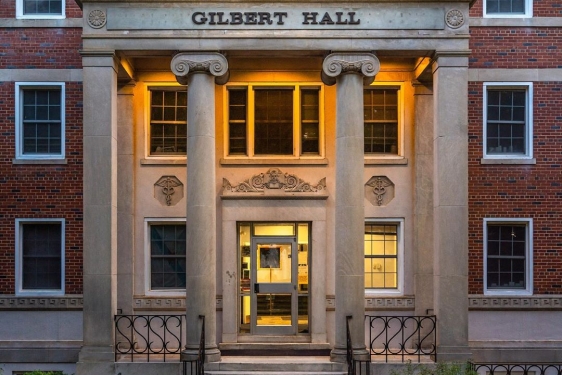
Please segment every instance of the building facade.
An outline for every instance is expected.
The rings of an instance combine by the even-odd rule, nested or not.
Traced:
[[[196,356],[203,315],[208,361],[220,361],[221,355],[265,344],[330,351],[333,362],[345,362],[347,316],[357,357],[369,355],[372,328],[365,324],[364,316],[436,316],[435,344],[439,360],[489,362],[560,362],[562,301],[561,262],[561,143],[562,61],[559,42],[562,28],[561,2],[519,0],[346,2],[201,2],[1,0],[0,116],[2,120],[0,248],[0,368],[8,375],[36,368],[82,374],[152,373],[153,368],[123,366],[120,344],[141,333],[128,333],[131,316],[185,315],[183,360]]]

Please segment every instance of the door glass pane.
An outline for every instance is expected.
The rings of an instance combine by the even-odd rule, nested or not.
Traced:
[[[267,223],[269,224],[254,224],[254,235],[259,236],[295,236],[295,228],[294,224],[290,223],[281,223],[273,224]]]
[[[257,247],[257,283],[291,283],[291,244],[259,244]]]
[[[291,326],[292,322],[291,317],[291,310],[292,296],[289,294],[257,294],[257,326]]]
[[[309,333],[308,304],[309,299],[308,295],[299,295],[298,298],[298,333]]]
[[[251,317],[251,300],[250,295],[242,295],[240,299],[240,333],[250,333]]]

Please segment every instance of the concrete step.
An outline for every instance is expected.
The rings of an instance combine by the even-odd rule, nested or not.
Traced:
[[[323,372],[313,371],[301,372],[285,371],[281,372],[277,371],[249,371],[243,370],[245,371],[205,371],[205,374],[210,375],[346,375],[347,373],[346,371],[336,372]]]
[[[331,362],[328,356],[256,356],[223,356],[220,362],[213,362],[205,364],[205,374],[212,375],[274,375],[278,374],[287,375],[346,375],[346,367],[344,364]]]

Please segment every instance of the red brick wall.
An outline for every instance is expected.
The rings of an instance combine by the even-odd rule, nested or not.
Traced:
[[[10,28],[6,29],[0,29],[1,50],[0,51],[0,69],[32,68],[81,68],[81,58],[78,51],[81,47],[82,43],[81,36],[82,32],[80,28]]]
[[[0,0],[0,18],[16,18],[16,0]],[[66,0],[66,18],[82,18],[82,12],[74,0]]]
[[[538,28],[496,27],[492,28],[486,27],[472,27],[470,31],[471,36],[470,43],[471,54],[470,59],[470,68],[562,68],[562,46],[560,42],[562,38],[562,28]]]
[[[562,2],[555,0],[533,0],[533,17],[562,17]],[[484,0],[476,0],[470,10],[470,17],[482,17],[483,13],[483,6]]]
[[[533,259],[534,294],[562,294],[562,281],[560,277],[562,273],[562,139],[561,135],[562,117],[562,82],[553,83],[534,82],[533,147],[536,165],[481,165],[483,136],[482,107],[483,83],[469,83],[469,290],[469,294],[483,294],[483,219],[492,217],[501,218],[533,218],[534,235]]]
[[[12,294],[16,291],[14,275],[15,269],[15,218],[64,218],[66,222],[66,294],[82,294],[82,147],[82,84],[71,82],[65,84],[66,106],[66,165],[16,165],[12,163],[15,153],[14,94],[15,86],[13,82],[0,82],[0,134],[4,140],[0,144],[0,228],[0,294]]]

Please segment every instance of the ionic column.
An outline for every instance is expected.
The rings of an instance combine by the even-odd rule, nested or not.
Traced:
[[[182,360],[193,359],[197,354],[200,336],[200,315],[205,315],[205,327],[206,355],[209,362],[221,360],[216,340],[216,195],[215,172],[215,82],[222,79],[221,84],[226,81],[228,70],[228,63],[223,55],[216,53],[179,53],[172,59],[171,68],[180,84],[187,84],[188,98],[187,153],[187,257],[186,276],[187,340],[186,349],[182,354]]]
[[[437,345],[438,359],[444,361],[461,361],[470,359],[468,343],[468,107],[468,57],[466,53],[456,55],[451,53],[445,54],[437,53],[433,69],[433,94],[434,122],[433,141],[434,147],[433,172],[434,199],[434,309],[437,316]]]
[[[326,57],[323,63],[322,80],[329,85],[336,84],[336,150],[335,165],[336,169],[335,216],[335,288],[336,342],[331,354],[332,361],[346,362],[346,317],[351,315],[350,328],[351,336],[356,357],[366,356],[364,318],[365,314],[364,273],[364,137],[363,110],[363,88],[365,83],[371,83],[380,67],[379,61],[374,55],[367,53],[335,53]]]
[[[84,103],[83,116],[83,207],[84,211],[83,244],[83,346],[80,352],[77,367],[77,374],[83,375],[106,374],[114,373],[114,316],[116,312],[117,234],[117,62],[113,51],[83,52],[83,99]]]

